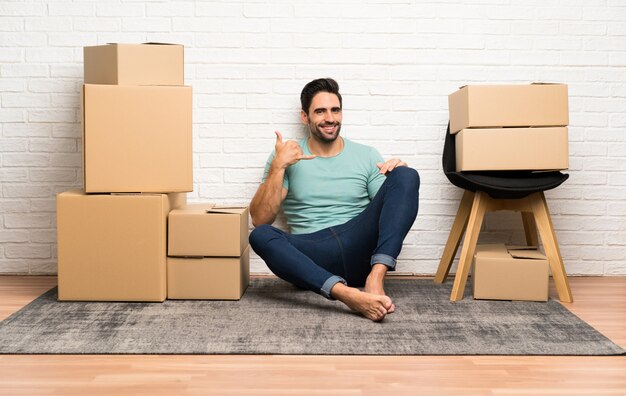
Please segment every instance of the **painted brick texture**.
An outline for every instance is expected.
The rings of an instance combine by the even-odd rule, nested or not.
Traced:
[[[546,193],[568,274],[626,276],[626,3],[618,1],[532,1],[516,4],[494,0],[457,2],[381,1],[174,1],[0,1],[0,273],[56,273],[55,193],[81,185],[80,87],[82,83],[82,46],[114,42],[177,42],[185,45],[185,83],[194,87],[194,189],[188,200],[240,204],[248,203],[257,188],[267,156],[274,146],[273,130],[280,130],[287,139],[305,136],[298,117],[300,88],[311,79],[329,75],[339,81],[344,99],[344,134],[351,139],[375,146],[386,157],[400,157],[422,173],[420,212],[401,254],[397,270],[403,273],[434,274],[462,192],[448,183],[441,171],[441,153],[447,117],[447,96],[462,84],[497,83],[561,82],[570,85],[570,178],[562,187]],[[488,214],[480,242],[523,243],[522,220],[513,213]],[[257,255],[251,256],[252,273],[269,272]]]

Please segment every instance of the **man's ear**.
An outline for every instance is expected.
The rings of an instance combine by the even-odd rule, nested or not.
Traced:
[[[304,124],[308,124],[309,122],[308,116],[306,112],[303,110],[302,109],[300,114],[301,118],[301,122]]]

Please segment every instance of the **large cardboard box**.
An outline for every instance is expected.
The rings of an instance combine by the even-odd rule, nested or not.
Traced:
[[[70,190],[57,195],[58,280],[60,300],[125,301],[163,301],[166,297],[166,223],[170,206],[168,194],[86,194],[80,190]]]
[[[144,85],[184,85],[184,47],[180,45],[152,43],[144,44],[112,44],[84,47],[84,82],[88,84]]]
[[[564,84],[532,84],[528,85],[468,85],[449,95],[449,106],[450,132],[454,134],[463,129],[470,128],[549,126],[565,126],[569,124],[568,109],[568,87]]]
[[[83,90],[84,97],[83,110],[84,180],[85,191],[89,193],[108,192],[189,192],[193,190],[192,139],[192,88],[186,86],[176,87],[96,85],[86,84]]]
[[[456,146],[456,171],[503,170],[562,170],[568,168],[568,132],[567,127],[549,127],[547,128],[505,128],[483,129],[463,129],[455,136]]]
[[[241,256],[248,245],[248,207],[236,207],[216,206],[212,204],[190,204],[185,207],[171,211],[169,215],[168,228],[168,256],[190,256],[209,257],[213,256],[232,257]]]
[[[473,289],[475,299],[514,300],[539,301],[548,301],[549,266],[547,258],[534,247],[508,247],[503,244],[493,244],[491,245],[478,245],[474,256]]]
[[[240,257],[215,257],[193,258],[177,258],[167,257],[168,293],[168,299],[204,299],[239,300],[249,285],[249,246]]]

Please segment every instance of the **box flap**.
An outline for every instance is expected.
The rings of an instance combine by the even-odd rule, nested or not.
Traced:
[[[216,205],[208,209],[206,209],[206,213],[225,214],[242,214],[247,208],[247,206],[234,206],[220,205]]]
[[[125,43],[107,42],[106,45],[169,45],[182,46],[182,44],[169,43],[155,42],[146,42],[139,44]]]
[[[532,246],[510,245],[506,245],[506,248],[511,257],[521,259],[528,259],[545,260],[546,256],[539,251],[537,246]]]
[[[173,210],[171,214],[178,215],[188,215],[211,214],[235,214],[239,215],[243,213],[247,210],[247,206],[229,205],[217,205],[213,203],[192,203],[182,207],[178,209]]]
[[[507,250],[504,244],[482,244],[476,246],[475,255],[476,257],[489,258],[495,258],[502,257],[503,254],[506,255]]]
[[[466,87],[473,86],[491,86],[496,87],[505,85],[508,86],[513,85],[517,85],[522,86],[527,84],[492,84],[494,85],[486,84],[464,84],[466,85],[459,86],[458,90],[459,89],[462,89]],[[564,83],[552,82],[543,82],[538,81],[530,83],[530,85],[565,85]]]
[[[171,43],[157,42],[145,42],[140,44],[145,45],[169,45],[178,46],[182,46],[182,44]]]
[[[532,82],[531,85],[566,85],[562,83],[546,82]]]
[[[546,256],[537,251],[511,251],[509,252],[513,258],[520,259],[546,260]]]
[[[204,213],[215,205],[214,203],[190,203],[182,207],[174,210],[173,210],[171,214],[202,214]]]
[[[507,250],[538,250],[538,246],[516,245],[509,245],[507,244],[506,246]]]

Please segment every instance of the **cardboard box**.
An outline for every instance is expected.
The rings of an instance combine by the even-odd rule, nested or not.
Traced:
[[[112,44],[84,47],[84,82],[88,84],[143,85],[172,85],[179,86],[184,84],[184,47],[180,45],[151,43],[143,44]]]
[[[124,301],[163,301],[166,297],[166,225],[170,204],[167,194],[86,194],[80,190],[70,190],[57,195],[58,280],[59,284],[59,300]]]
[[[85,84],[83,90],[84,99],[83,108],[84,179],[85,191],[89,193],[110,192],[189,192],[193,190],[192,138],[192,87],[165,87],[98,85]]]
[[[568,86],[564,84],[531,84],[529,85],[468,85],[449,95],[449,106],[450,132],[454,133],[467,128],[550,126],[565,126],[569,124],[568,109]]]
[[[187,204],[187,194],[188,193],[185,192],[181,193],[169,193],[168,196],[170,204],[170,208],[171,210],[181,208],[186,206]]]
[[[534,247],[508,247],[502,244],[478,245],[474,256],[473,289],[475,299],[514,300],[539,301],[548,301],[549,266],[547,258]]]
[[[248,207],[236,207],[216,206],[212,204],[190,204],[183,208],[170,211],[168,225],[168,256],[225,257],[240,257],[248,245]]]
[[[168,294],[168,299],[204,299],[239,300],[249,285],[249,247],[247,247],[241,257],[216,257],[194,258],[167,258]]]
[[[568,132],[567,127],[549,127],[547,128],[506,128],[484,129],[464,129],[455,135],[456,147],[456,171],[501,170],[562,170],[568,168]]]

